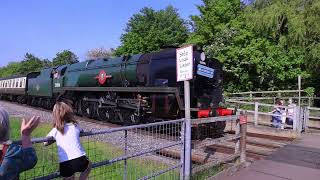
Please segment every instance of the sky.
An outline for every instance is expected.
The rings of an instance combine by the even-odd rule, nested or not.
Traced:
[[[100,47],[109,48],[116,48],[120,43],[120,37],[130,17],[144,7],[151,7],[157,10],[162,9],[169,5],[171,5],[178,9],[182,18],[189,19],[189,15],[199,14],[196,5],[201,4],[201,0],[118,0],[114,1],[110,0],[50,0],[11,0],[9,1],[0,1],[0,67],[4,66],[13,61],[21,61],[25,53],[29,52],[41,58],[48,58],[50,61],[57,53],[67,49],[72,51],[78,56],[80,60],[84,60],[86,52],[91,49]]]

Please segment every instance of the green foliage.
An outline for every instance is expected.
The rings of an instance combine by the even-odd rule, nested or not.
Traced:
[[[315,88],[313,87],[307,87],[304,91],[306,92],[307,96],[311,97],[314,96],[315,90]]]
[[[29,53],[26,53],[23,60],[20,62],[12,62],[10,63],[5,67],[0,68],[0,77],[10,77],[16,75],[25,75],[31,72],[39,71],[40,70],[45,67],[51,66],[51,62],[50,61],[46,59],[42,60],[34,55]]]
[[[45,60],[45,62],[41,60],[41,59],[37,57],[32,54],[28,53],[26,53],[26,54],[23,61],[21,62],[20,67],[18,73],[19,74],[25,74],[36,71],[40,71],[47,63]]]
[[[64,50],[64,51],[57,53],[55,59],[54,57],[52,62],[53,66],[63,65],[67,64],[71,64],[79,62],[78,59],[78,57],[72,52],[68,50]]]
[[[169,5],[166,9],[157,11],[151,8],[144,8],[138,13],[133,15],[128,22],[125,31],[121,37],[121,44],[116,50],[116,55],[134,54],[148,52],[156,51],[160,49],[164,46],[177,45],[181,44],[185,42],[188,36],[188,30],[186,22],[179,15],[176,9]]]
[[[0,77],[9,77],[17,75],[25,75],[31,72],[41,71],[43,68],[60,65],[66,64],[70,64],[78,62],[78,57],[72,52],[68,50],[65,50],[57,54],[56,56],[53,60],[53,62],[47,59],[42,59],[30,53],[26,53],[23,60],[20,62],[12,62],[10,63],[5,67],[0,68]]]
[[[194,31],[189,38],[188,42],[203,45],[208,56],[217,58],[224,63],[225,72],[225,87],[226,91],[271,90],[296,88],[296,79],[299,74],[305,79],[310,77],[315,68],[307,68],[320,65],[319,57],[320,47],[318,42],[319,38],[319,2],[310,0],[295,0],[291,1],[281,0],[256,1],[253,5],[244,7],[238,0],[203,0],[203,5],[199,6],[200,15],[191,17]],[[309,22],[316,24],[314,28]]]

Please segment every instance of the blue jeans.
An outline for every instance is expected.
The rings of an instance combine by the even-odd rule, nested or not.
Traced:
[[[282,120],[281,121],[281,116],[272,116],[272,125],[277,128],[281,128]],[[273,113],[275,114],[273,115],[281,115],[281,113],[277,111]]]

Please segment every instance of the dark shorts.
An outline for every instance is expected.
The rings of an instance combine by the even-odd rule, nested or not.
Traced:
[[[85,156],[81,156],[81,157],[67,161],[63,162],[59,164],[60,175],[63,177],[70,177],[75,174],[73,173],[79,172],[83,172],[88,168],[89,162],[88,158]]]

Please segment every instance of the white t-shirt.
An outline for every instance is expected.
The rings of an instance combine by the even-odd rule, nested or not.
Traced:
[[[78,158],[86,154],[81,144],[80,139],[80,133],[82,130],[77,124],[77,126],[71,123],[67,123],[64,127],[64,134],[62,134],[55,128],[52,129],[47,136],[47,137],[52,136],[56,141],[57,145],[57,149],[60,163],[66,161]]]
[[[288,110],[288,115],[291,116],[293,116],[294,114],[294,108],[297,106],[294,104],[290,104],[289,103],[288,108],[287,112]],[[291,118],[292,118],[293,117],[291,117]]]

